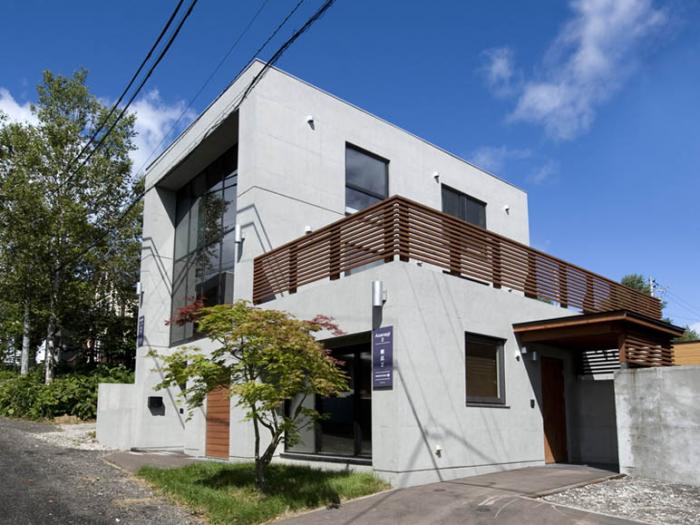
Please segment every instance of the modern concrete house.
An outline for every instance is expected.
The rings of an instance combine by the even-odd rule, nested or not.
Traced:
[[[165,321],[195,297],[211,305],[246,299],[264,308],[284,310],[306,320],[320,313],[333,317],[346,335],[323,339],[351,376],[351,391],[338,398],[309,400],[329,417],[303,434],[301,444],[279,451],[277,460],[370,469],[398,487],[499,470],[555,462],[618,463],[613,371],[621,367],[670,366],[673,356],[669,341],[683,331],[661,321],[660,301],[530,247],[527,193],[446,151],[278,69],[270,68],[241,104],[241,96],[265,64],[254,61],[147,170],[136,381],[134,385],[100,385],[97,438],[111,446],[182,450],[194,456],[248,461],[253,455],[253,431],[233,402],[218,392],[188,421],[175,391],[156,391],[153,387],[161,380],[158,360],[147,355],[150,349],[164,355],[185,344],[211,349],[211,342],[197,336],[194,326],[168,326]]]

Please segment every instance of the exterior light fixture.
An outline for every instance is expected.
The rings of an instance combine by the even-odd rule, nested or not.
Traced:
[[[308,235],[308,234],[312,233],[312,229],[310,225],[306,225],[304,229],[304,233]]]
[[[432,176],[437,184],[438,182],[439,184],[440,177],[440,173],[437,171],[433,171]]]
[[[383,286],[383,281],[372,281],[372,307],[382,307],[387,299],[387,295],[386,291]]]
[[[510,212],[510,206],[507,204],[506,203],[503,207],[504,212],[507,214],[511,213]]]

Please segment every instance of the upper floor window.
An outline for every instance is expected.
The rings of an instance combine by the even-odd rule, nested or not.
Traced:
[[[199,299],[207,306],[233,302],[234,236],[236,213],[237,167],[237,148],[233,146],[209,165],[189,183],[178,191],[176,197],[176,209],[172,309],[172,316],[176,315],[179,309]],[[174,322],[171,326],[171,343],[188,339],[193,336],[194,328],[190,323],[184,326],[177,326]]]
[[[470,223],[486,229],[486,203],[472,197],[464,193],[444,185],[442,185],[442,207],[444,212]]]
[[[353,213],[368,207],[388,197],[388,160],[387,160],[348,144],[346,148],[346,212]]]
[[[504,340],[480,335],[466,333],[465,337],[466,373],[466,398],[467,404],[482,404],[505,405],[504,356]]]

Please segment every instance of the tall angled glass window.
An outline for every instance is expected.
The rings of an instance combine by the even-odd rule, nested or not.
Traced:
[[[388,197],[388,160],[382,158],[347,143],[346,148],[346,213],[352,213],[361,210]]]
[[[199,300],[206,306],[233,302],[234,234],[236,215],[237,165],[237,147],[233,146],[210,164],[189,183],[177,192],[172,298],[172,314],[174,319],[183,308]],[[193,323],[178,324],[171,322],[171,345],[190,339],[196,335]]]

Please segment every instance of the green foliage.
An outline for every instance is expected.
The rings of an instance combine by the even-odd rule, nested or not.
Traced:
[[[647,295],[651,294],[649,283],[647,278],[640,274],[628,274],[623,276],[620,282],[624,285]]]
[[[98,367],[90,373],[73,373],[60,376],[48,385],[43,383],[41,370],[37,369],[27,376],[21,376],[15,372],[0,371],[0,415],[33,419],[52,418],[64,415],[72,415],[84,420],[96,418],[98,383],[133,383],[133,373],[123,367]]]
[[[323,471],[300,466],[270,465],[268,475],[269,491],[262,496],[256,489],[256,472],[253,464],[197,463],[186,467],[166,470],[149,467],[141,468],[139,475],[159,487],[179,501],[189,505],[206,516],[208,523],[250,525],[268,522],[284,514],[316,508],[325,505],[336,505],[343,501],[371,494],[385,489],[389,486],[370,473],[358,473],[346,470],[340,471]]]
[[[134,349],[135,319],[129,316],[135,308],[134,286],[137,279],[140,249],[140,206],[136,207],[120,221],[116,220],[142,186],[142,181],[132,175],[129,153],[133,148],[134,116],[130,115],[118,123],[101,148],[85,162],[72,162],[98,126],[105,121],[109,110],[87,88],[87,71],[81,70],[69,77],[46,72],[37,88],[38,100],[32,108],[37,124],[12,123],[0,117],[0,315],[0,341],[21,341],[24,305],[30,309],[28,335],[34,347],[48,335],[51,346],[82,350],[91,358],[97,339],[102,347],[115,352],[122,362],[130,362],[122,357]]]
[[[265,488],[264,471],[281,441],[291,445],[298,441],[300,429],[312,424],[322,416],[317,411],[303,405],[308,396],[316,395],[326,397],[334,396],[348,389],[347,378],[336,362],[315,338],[313,334],[325,329],[338,330],[329,318],[319,316],[311,321],[299,320],[285,312],[255,308],[244,301],[238,301],[232,305],[219,305],[202,309],[197,322],[199,332],[211,338],[218,346],[207,355],[197,348],[187,348],[162,357],[164,378],[157,388],[185,385],[184,396],[190,410],[202,405],[208,392],[218,387],[230,387],[230,392],[236,404],[244,409],[248,420],[252,421],[255,434],[255,452],[260,487]],[[260,432],[264,428],[270,433],[270,443],[264,452],[260,452]],[[296,406],[287,414],[282,410],[285,400],[294,400]]]
[[[684,342],[695,341],[700,340],[700,334],[696,331],[688,326],[687,325],[685,331],[682,336],[676,339],[675,342]]]

